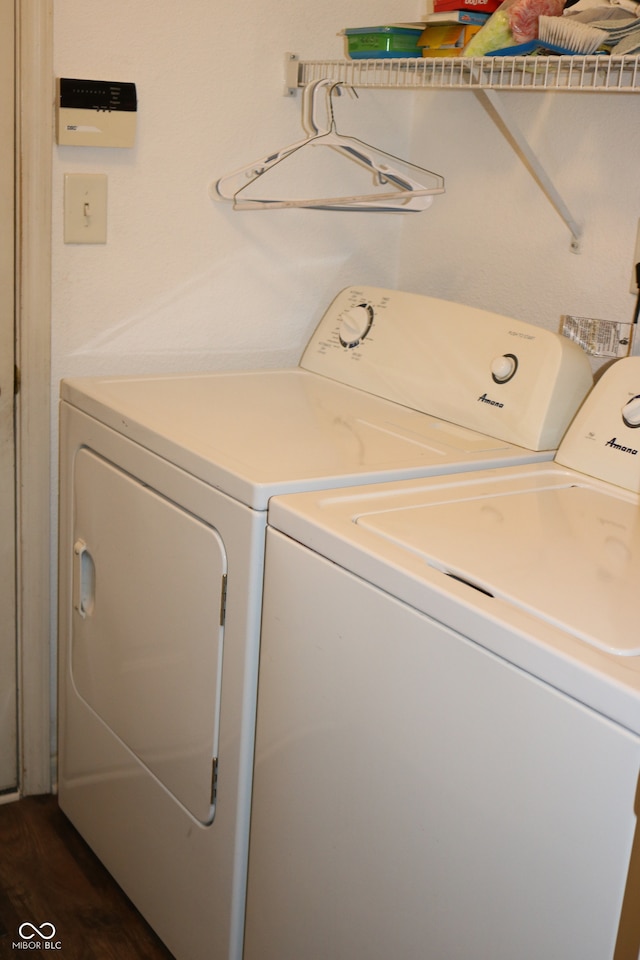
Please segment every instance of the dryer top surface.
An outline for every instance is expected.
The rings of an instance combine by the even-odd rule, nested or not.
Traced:
[[[494,464],[549,459],[552,452],[537,453],[433,417],[304,370],[289,370],[162,377],[91,378],[63,381],[61,393],[64,401],[255,509],[265,509],[273,494],[461,470]]]

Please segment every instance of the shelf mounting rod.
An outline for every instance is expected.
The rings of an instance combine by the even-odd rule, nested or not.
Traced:
[[[571,251],[577,254],[580,250],[580,240],[583,230],[572,215],[523,134],[507,112],[501,99],[494,90],[481,88],[473,91],[487,109],[489,113],[524,161],[535,179],[572,234]]]

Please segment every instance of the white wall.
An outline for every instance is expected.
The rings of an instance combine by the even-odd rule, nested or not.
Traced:
[[[234,5],[208,0],[189,0],[178,8],[164,0],[114,1],[107,7],[82,0],[55,0],[55,72],[60,76],[136,81],[139,98],[137,145],[131,150],[54,147],[53,389],[62,375],[274,365],[295,362],[324,305],[342,285],[356,281],[395,285],[480,305],[557,329],[561,312],[628,320],[635,305],[629,287],[637,219],[640,214],[640,179],[634,166],[640,145],[636,96],[522,93],[503,94],[504,102],[527,136],[584,232],[581,254],[571,253],[567,229],[472,92],[361,92],[357,103],[344,96],[336,106],[341,129],[405,154],[446,176],[447,193],[427,213],[408,216],[326,213],[309,211],[237,212],[207,195],[211,180],[300,137],[300,97],[282,97],[284,51],[292,50],[307,58],[343,55],[343,42],[337,33],[346,26],[420,17],[426,4],[393,0],[332,0],[316,5],[288,0]],[[110,180],[107,245],[65,245],[62,241],[63,174],[75,172],[105,172]],[[412,148],[407,147],[412,109],[414,118]]]
[[[425,215],[429,222],[408,218],[403,231],[398,285],[487,308],[558,330],[561,313],[631,322],[635,303],[630,288],[637,225],[640,214],[640,179],[637,159],[640,149],[640,126],[637,121],[638,102],[635,95],[568,93],[501,93],[501,101],[528,140],[574,218],[583,228],[580,253],[570,252],[570,232],[472,92],[424,91],[416,95],[413,156],[430,163],[446,176],[446,195]]]
[[[343,56],[343,39],[337,35],[343,27],[417,17],[417,0],[324,0],[320,5],[294,0],[234,4],[211,0],[187,0],[179,5],[163,0],[114,0],[107,5],[81,0],[55,0],[55,73],[59,76],[136,82],[139,101],[137,141],[134,149],[54,147],[53,298],[53,381],[65,375],[275,365],[295,362],[322,309],[339,288],[353,281],[395,285],[400,221],[390,213],[377,218],[373,231],[371,216],[308,211],[238,212],[208,196],[209,182],[301,137],[300,97],[283,97],[285,51],[311,56]],[[108,241],[106,245],[65,245],[62,240],[63,175],[76,171],[108,174]],[[380,125],[395,144],[406,142],[410,103],[381,93],[355,104],[343,97],[338,105],[342,131],[372,139]]]

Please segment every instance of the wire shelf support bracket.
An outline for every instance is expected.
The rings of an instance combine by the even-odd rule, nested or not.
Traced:
[[[549,201],[560,216],[571,233],[570,249],[574,253],[579,253],[582,228],[575,219],[521,130],[506,110],[502,100],[495,90],[482,88],[474,91],[476,96],[487,109],[489,114],[530,172]]]

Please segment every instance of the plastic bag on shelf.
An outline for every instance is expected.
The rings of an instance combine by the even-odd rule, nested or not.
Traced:
[[[538,20],[540,15],[551,16],[561,16],[566,0],[505,0],[478,32],[464,48],[463,57],[481,57],[494,50],[525,43],[538,37]]]

